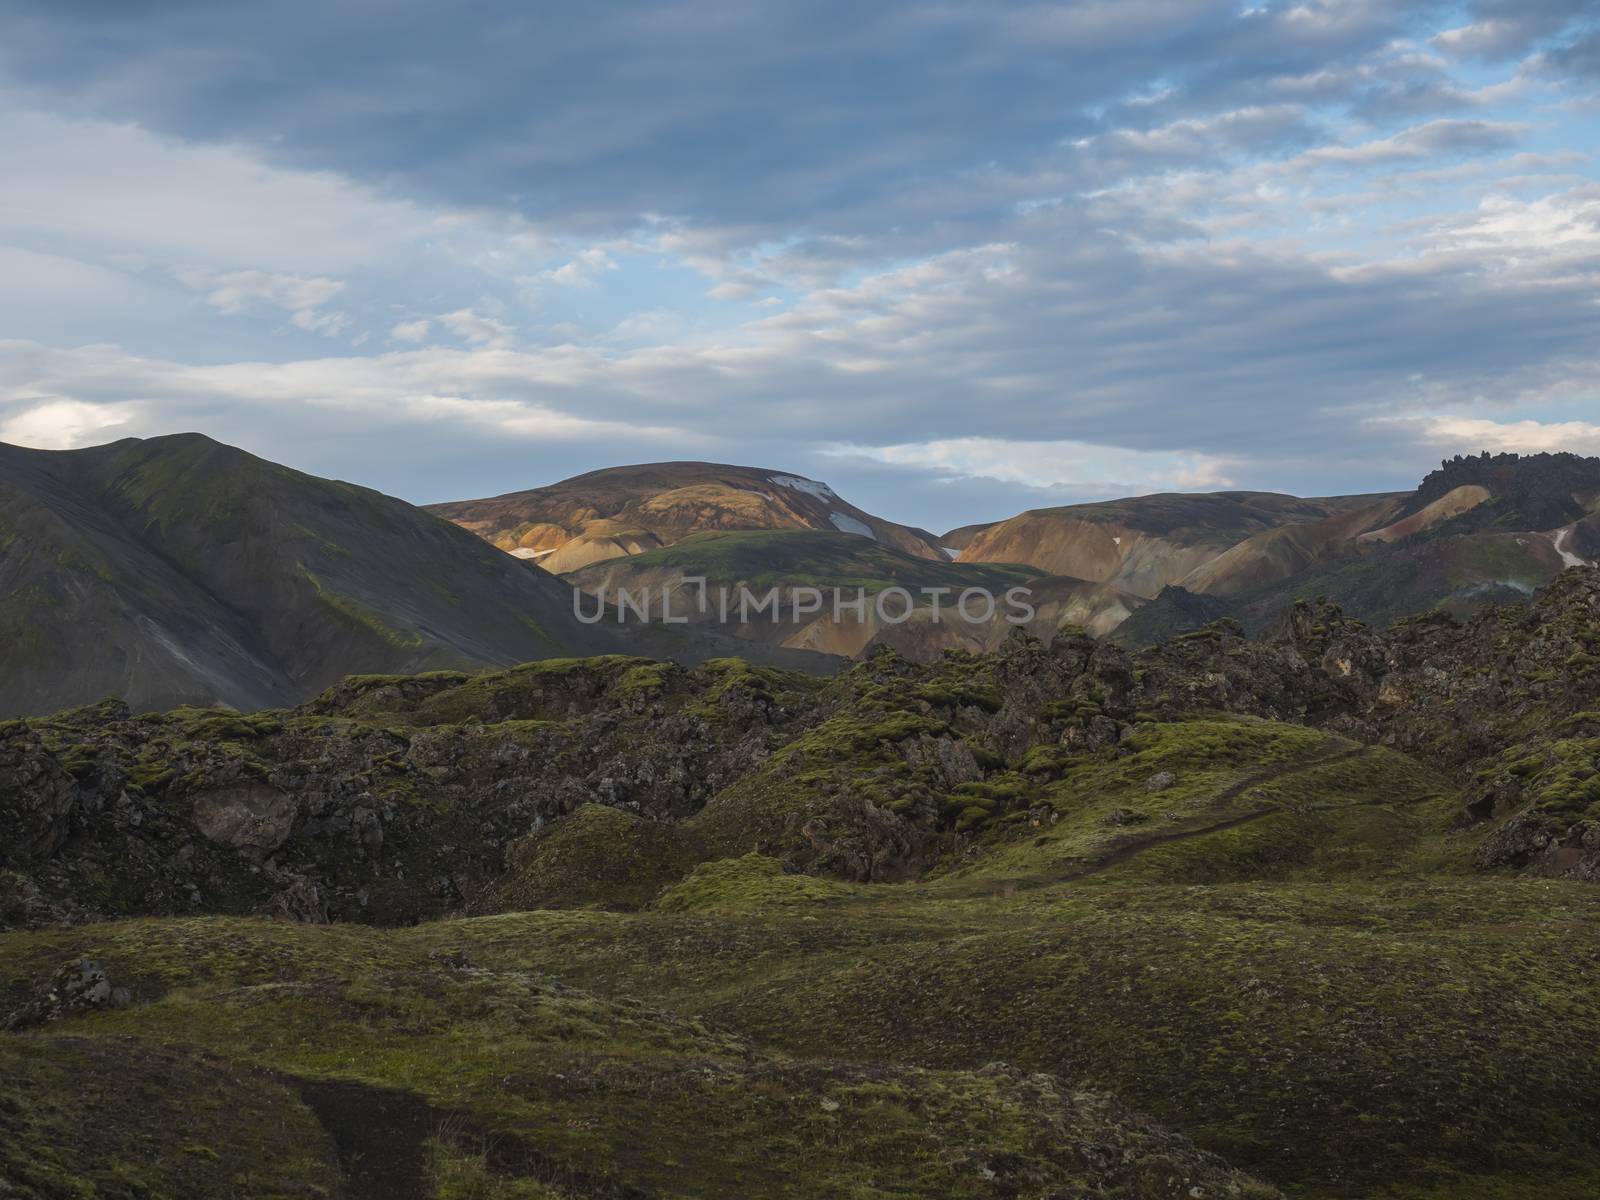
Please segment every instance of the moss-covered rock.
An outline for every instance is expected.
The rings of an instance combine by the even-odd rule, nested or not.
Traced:
[[[647,907],[665,887],[683,878],[706,853],[695,833],[680,823],[650,819],[602,805],[587,804],[537,832],[507,846],[505,874],[468,906],[475,915],[538,908],[597,907],[623,910]]]

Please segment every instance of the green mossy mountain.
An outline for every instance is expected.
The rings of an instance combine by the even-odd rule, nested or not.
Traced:
[[[0,715],[44,712],[116,694],[141,711],[184,703],[254,709],[298,702],[351,673],[497,665],[611,648],[605,634],[574,619],[569,587],[535,567],[499,553],[447,522],[372,490],[297,473],[195,433],[62,452],[0,446]]]

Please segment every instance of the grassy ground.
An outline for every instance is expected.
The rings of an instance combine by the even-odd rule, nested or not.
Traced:
[[[1085,881],[1001,898],[939,899],[888,888],[796,881],[775,903],[773,875],[744,869],[677,888],[667,913],[516,913],[391,931],[216,919],[136,922],[7,937],[0,946],[0,973],[14,992],[73,955],[94,955],[144,1003],[59,1026],[82,1039],[201,1052],[291,1075],[405,1090],[464,1118],[481,1139],[511,1141],[554,1182],[610,1161],[616,1177],[672,1195],[851,1195],[829,1165],[875,1161],[908,1188],[941,1154],[917,1139],[868,1148],[866,1113],[844,1130],[813,1128],[823,1100],[863,1086],[905,1088],[940,1113],[939,1145],[1021,1146],[984,1123],[997,1095],[980,1070],[998,1055],[1023,1072],[1048,1071],[1079,1086],[1105,1089],[1295,1194],[1314,1196],[1472,1197],[1593,1195],[1600,1155],[1589,1113],[1600,1103],[1600,1064],[1582,1050],[1600,1034],[1600,1007],[1591,984],[1600,961],[1600,897],[1581,885],[1481,881],[1160,885]],[[39,1052],[33,1035],[0,1040],[8,1054]],[[794,1174],[796,1191],[783,1191],[768,1170]]]
[[[20,1006],[62,961],[91,956],[138,1002],[0,1038],[0,1122],[21,1151],[0,1160],[0,1183],[23,1195],[332,1195],[336,1167],[358,1195],[360,1149],[407,1148],[397,1195],[562,1197],[1267,1196],[1102,1098],[1105,1092],[1295,1197],[1410,1200],[1580,1199],[1600,1192],[1600,993],[1600,891],[1582,884],[1469,874],[1470,843],[1447,829],[1460,797],[1409,758],[1289,726],[1237,719],[1138,726],[1119,754],[1030,755],[1027,794],[920,882],[858,885],[787,872],[777,859],[748,855],[692,864],[639,850],[636,913],[580,908],[515,911],[388,930],[218,918],[132,921],[0,936],[0,1012]],[[883,716],[857,705],[854,731],[819,727],[794,763],[775,761],[766,803],[796,802],[784,779],[827,783],[841,755],[881,759],[873,785],[892,804],[897,770]],[[632,839],[635,828],[607,811],[582,817],[556,849]],[[226,1173],[271,1157],[273,1172],[234,1187]],[[122,1090],[111,1106],[97,1100],[92,1080],[111,1076]],[[729,836],[709,809],[696,834]],[[109,1107],[123,1115],[103,1129],[92,1115]],[[339,1114],[390,1113],[364,1125]]]

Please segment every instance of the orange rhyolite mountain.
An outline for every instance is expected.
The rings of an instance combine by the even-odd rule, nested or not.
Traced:
[[[534,560],[551,572],[566,573],[600,562],[670,545],[694,533],[743,530],[823,530],[859,534],[918,557],[949,561],[933,534],[878,518],[841,499],[827,484],[782,471],[700,462],[673,462],[601,469],[547,486],[490,498],[437,504],[428,507],[511,554]]]

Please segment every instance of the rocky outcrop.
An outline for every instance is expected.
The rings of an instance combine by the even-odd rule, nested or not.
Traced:
[[[1531,811],[1516,816],[1495,829],[1479,846],[1474,855],[1474,864],[1482,870],[1517,869],[1539,877],[1572,879],[1600,883],[1600,820],[1582,820],[1564,827],[1554,823],[1543,813]]]
[[[0,724],[0,813],[17,836],[1,842],[0,922],[19,925],[137,913],[264,912],[299,920],[338,919],[402,924],[447,911],[500,876],[506,846],[579,806],[598,803],[655,820],[680,820],[698,811],[715,791],[756,768],[799,713],[765,675],[733,662],[690,672],[672,665],[617,658],[521,667],[497,676],[369,677],[349,680],[302,709],[248,715],[190,710],[135,718],[120,710],[70,712],[48,720]],[[794,676],[796,697],[814,685]]]
[[[71,817],[80,793],[76,781],[44,747],[38,735],[21,722],[0,723],[0,828],[4,828],[11,858],[20,863],[48,857],[60,849],[71,831]]]
[[[250,851],[265,857],[289,839],[300,806],[294,797],[269,785],[254,783],[244,783],[203,790],[194,795],[192,809],[194,824],[205,837],[225,848]],[[360,810],[375,832],[381,844],[381,829],[369,810]]]
[[[104,968],[95,960],[81,959],[61,966],[31,1002],[15,1012],[8,1018],[3,1027],[10,1030],[21,1030],[50,1023],[77,1013],[98,1009],[124,1007],[131,1003],[131,996],[127,989],[113,986]]]
[[[622,657],[527,665],[496,674],[353,678],[300,709],[246,715],[191,710],[135,717],[114,705],[0,726],[0,813],[10,834],[0,850],[0,922],[13,925],[134,913],[269,912],[299,920],[414,921],[452,910],[501,879],[509,846],[589,804],[654,822],[691,822],[712,853],[768,853],[808,871],[875,880],[911,877],[993,821],[1024,809],[1061,756],[1114,753],[1138,723],[1219,710],[1308,725],[1416,754],[1472,780],[1462,828],[1502,823],[1479,854],[1480,866],[1587,878],[1600,790],[1600,569],[1572,569],[1527,605],[1485,612],[1464,623],[1433,613],[1377,633],[1316,601],[1294,605],[1271,636],[1254,640],[1226,619],[1137,653],[1067,630],[1048,644],[1017,633],[994,654],[916,663],[886,649],[829,682],[723,659],[692,669]]]

